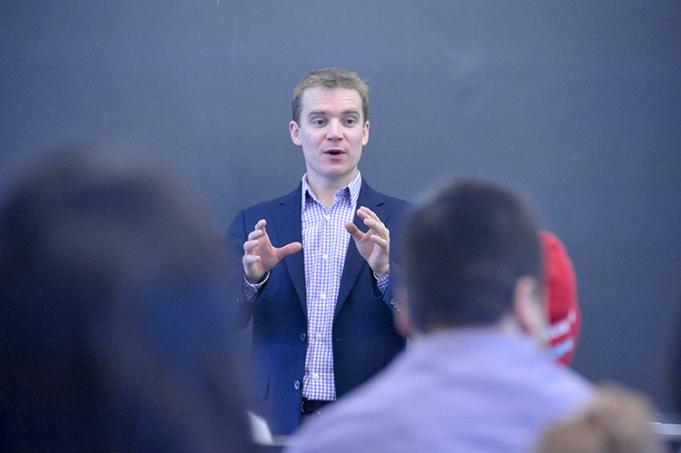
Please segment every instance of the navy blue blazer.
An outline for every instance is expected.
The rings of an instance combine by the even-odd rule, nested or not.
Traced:
[[[245,302],[240,292],[236,298],[238,324],[245,327],[252,319],[251,390],[251,409],[266,418],[274,435],[289,434],[300,424],[300,407],[307,343],[307,321],[304,255],[302,251],[287,257],[271,270],[270,277],[258,294],[255,303]],[[393,311],[397,308],[393,292],[397,265],[394,261],[396,246],[400,241],[400,224],[408,205],[406,201],[381,194],[362,181],[357,207],[366,206],[375,212],[391,231],[391,278],[385,293],[381,295],[369,265],[359,253],[352,238],[349,243],[338,295],[333,326],[333,348],[336,394],[338,398],[366,381],[389,363],[392,358],[404,348],[405,340],[394,328]],[[238,213],[229,230],[229,240],[243,254],[243,243],[258,221],[263,218],[267,220],[267,231],[274,246],[279,247],[294,241],[302,242],[301,209],[301,184],[294,191],[280,198],[258,204]],[[355,215],[354,222],[362,231],[367,231],[361,219]]]

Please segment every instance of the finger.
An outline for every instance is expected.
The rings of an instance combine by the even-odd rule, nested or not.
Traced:
[[[265,231],[265,227],[267,222],[266,219],[260,219],[256,224],[254,228],[256,230],[260,230]]]
[[[257,255],[244,255],[242,259],[242,263],[245,265],[251,265],[261,261],[261,257]]]
[[[363,215],[371,217],[380,222],[380,219],[376,213],[367,207],[365,206],[361,206],[358,211],[360,210],[365,214]]]
[[[345,225],[346,229],[351,236],[357,241],[362,240],[362,239],[365,235],[355,224],[351,222],[347,222]]]
[[[361,206],[357,213],[365,220],[364,223],[368,225],[366,222],[366,220],[372,219],[375,223],[371,225],[382,237],[387,237],[389,233],[388,230],[375,212],[365,206]]]
[[[383,223],[372,218],[366,218],[363,223],[371,229],[377,234],[378,234],[383,237],[387,237],[387,232],[386,234],[387,229]]]
[[[357,215],[364,220],[372,216],[371,215],[369,211],[363,206],[356,210]]]
[[[299,242],[292,242],[282,247],[277,249],[276,252],[279,258],[282,258],[291,254],[299,252],[302,248],[302,244]]]
[[[259,245],[259,241],[257,240],[251,240],[244,242],[243,248],[245,253],[250,253]]]
[[[248,235],[248,239],[251,240],[257,239],[265,234],[263,230],[259,229],[253,231]]]
[[[370,239],[375,243],[381,247],[382,249],[387,250],[389,247],[389,241],[386,239],[382,238],[379,236],[374,234],[370,236]]]

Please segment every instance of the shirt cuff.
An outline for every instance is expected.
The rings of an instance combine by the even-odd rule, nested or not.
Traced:
[[[259,282],[254,284],[249,282],[244,275],[242,282],[242,288],[244,299],[248,302],[255,302],[257,294],[259,290],[268,280],[270,276],[270,271],[268,271],[265,276],[263,280]]]
[[[385,276],[379,277],[374,273],[373,275],[376,280],[378,289],[382,293],[380,294],[385,294],[385,292],[389,282],[390,272],[389,272],[384,275]]]

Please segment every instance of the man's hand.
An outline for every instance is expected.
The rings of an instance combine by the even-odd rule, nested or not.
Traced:
[[[279,248],[273,246],[265,229],[266,223],[266,219],[262,219],[257,222],[253,231],[249,234],[248,239],[243,245],[244,253],[242,261],[244,271],[247,281],[254,284],[260,282],[266,273],[276,266],[280,260],[286,256],[299,252],[302,248],[301,242],[293,242],[285,245]]]
[[[357,211],[357,215],[363,219],[363,223],[370,229],[365,233],[360,230],[351,222],[346,223],[346,230],[350,233],[354,240],[358,250],[362,257],[366,260],[376,276],[381,277],[387,274],[390,269],[389,253],[390,243],[389,231],[376,214],[367,207],[362,206]]]

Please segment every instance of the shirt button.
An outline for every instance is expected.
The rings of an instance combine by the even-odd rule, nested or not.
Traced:
[[[312,373],[311,376],[311,378],[315,380],[319,378],[319,374],[315,372],[316,373]]]
[[[320,296],[319,296],[321,300],[325,300],[326,299],[326,295],[325,293],[321,293]]]
[[[322,257],[324,260],[328,260],[329,256],[328,254],[323,254]]]
[[[330,214],[329,216],[328,214],[324,216],[327,221],[330,220]]]
[[[321,341],[322,337],[323,336],[319,333],[318,332],[315,336],[315,338],[319,341]]]
[[[307,337],[306,333],[302,332],[304,333],[301,333],[299,337],[300,339],[300,341],[305,342]]]
[[[297,390],[300,388],[301,384],[299,380],[295,380],[293,384],[294,389]]]

